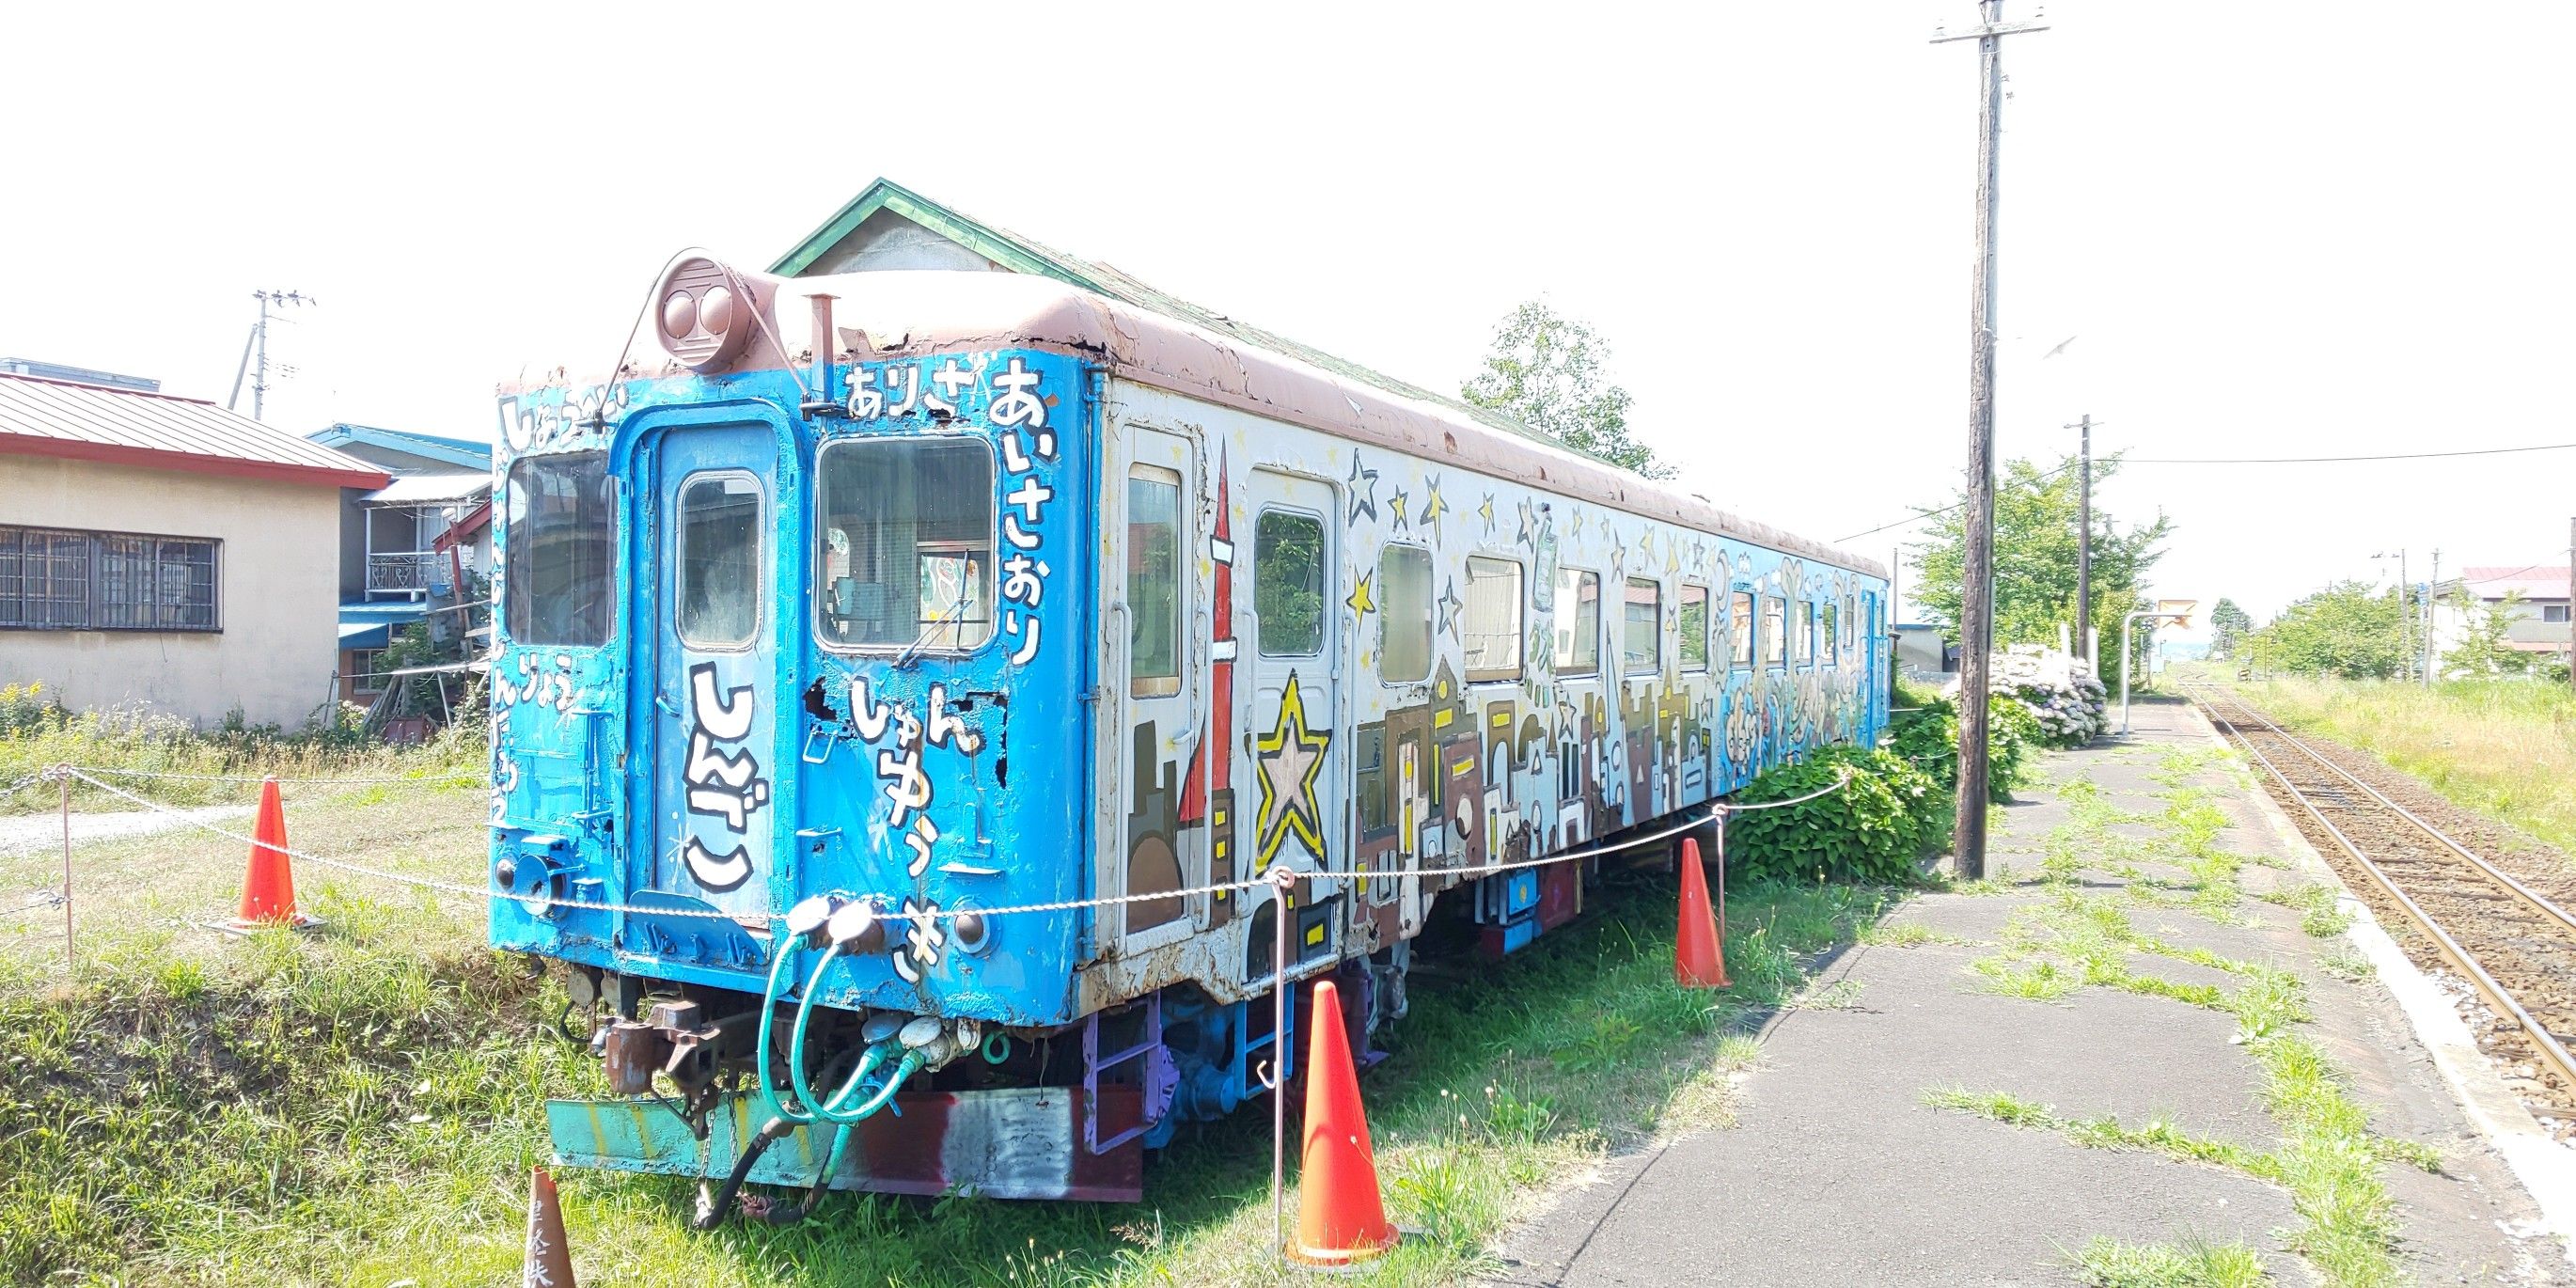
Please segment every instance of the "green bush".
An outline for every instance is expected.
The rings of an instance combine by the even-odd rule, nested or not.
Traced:
[[[1789,799],[1826,789],[1848,772],[1848,785],[1797,805],[1732,814],[1726,822],[1728,879],[1739,884],[1772,881],[1848,881],[1881,884],[1906,883],[1919,877],[1918,860],[1947,836],[1948,795],[1931,776],[1891,751],[1837,746],[1820,749],[1797,762],[1776,767],[1748,784],[1734,799],[1739,806]]]
[[[1955,703],[1940,697],[1917,710],[1894,716],[1888,750],[1930,776],[1944,795],[1955,791],[1959,732]],[[1989,698],[1989,745],[1988,800],[2007,801],[2015,789],[2026,782],[2032,750],[2043,745],[2045,736],[2036,717],[2021,702],[1997,693]]]

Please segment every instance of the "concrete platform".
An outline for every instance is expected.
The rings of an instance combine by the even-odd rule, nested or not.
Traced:
[[[2558,1167],[2509,1121],[2511,1107],[2446,1045],[2437,1058],[2391,990],[2412,995],[2422,977],[2344,981],[2318,968],[2318,957],[2352,945],[2302,934],[2296,912],[2252,899],[2253,892],[2332,876],[2221,761],[2206,725],[2180,703],[2140,703],[2131,740],[2046,758],[2051,781],[2091,780],[2114,808],[2162,817],[2178,781],[2200,790],[2229,817],[2217,844],[2289,866],[2288,872],[2247,865],[2239,879],[2249,895],[2223,911],[2133,902],[2122,877],[2092,866],[2054,890],[2038,881],[2049,838],[2073,816],[2061,791],[2039,787],[2013,808],[1996,849],[2017,880],[2001,894],[1925,894],[1890,917],[1972,942],[1853,948],[1814,983],[1857,992],[1846,1007],[1783,1011],[1763,1033],[1764,1059],[1737,1082],[1734,1126],[1675,1138],[1617,1160],[1508,1238],[1496,1284],[1583,1286],[1663,1284],[2063,1284],[2077,1281],[2071,1255],[2099,1236],[2137,1244],[2241,1240],[2258,1249],[2277,1283],[2312,1281],[2287,1239],[2301,1223],[2286,1190],[2237,1171],[2143,1152],[2080,1147],[2060,1133],[1927,1106],[1925,1092],[1949,1088],[2012,1093],[2070,1119],[2109,1114],[2131,1128],[2160,1119],[2196,1136],[2266,1151],[2284,1132],[2261,1099],[2262,1071],[2222,1011],[2098,986],[2050,1003],[1995,994],[1972,963],[1997,955],[2016,924],[2070,891],[2116,903],[2141,933],[2304,977],[2314,1019],[2298,1028],[2336,1061],[2381,1135],[2431,1146],[2446,1158],[2441,1175],[2391,1161],[2380,1172],[2400,1211],[2400,1267],[2419,1283],[2576,1283],[2567,1252],[2522,1178]],[[2228,972],[2137,952],[2128,969],[2181,983],[2236,984]],[[2141,840],[2157,829],[2114,822],[2107,830]],[[2180,866],[2137,864],[2165,879],[2188,878]],[[2385,941],[2365,920],[2352,933]]]

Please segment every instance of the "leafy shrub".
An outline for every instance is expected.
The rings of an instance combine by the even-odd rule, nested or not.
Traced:
[[[1945,797],[1956,789],[1959,724],[1954,701],[1940,697],[1917,710],[1896,716],[1887,749],[1931,777]],[[2031,751],[2046,744],[2045,732],[2025,704],[2009,695],[1998,693],[1989,696],[1988,800],[2009,801],[2012,791],[2026,782]]]
[[[1852,881],[1884,884],[1910,882],[1918,876],[1917,860],[1946,837],[1948,795],[1931,776],[1892,751],[1835,746],[1817,750],[1800,761],[1775,767],[1740,790],[1734,801],[1745,805],[1796,798],[1827,788],[1848,772],[1849,784],[1800,804],[1733,814],[1726,823],[1728,878],[1741,884],[1769,881]]]

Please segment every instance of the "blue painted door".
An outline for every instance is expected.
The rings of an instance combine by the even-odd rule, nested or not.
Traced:
[[[779,707],[780,569],[791,563],[779,549],[777,441],[765,423],[682,426],[665,431],[653,446],[649,574],[641,579],[654,604],[636,620],[650,623],[654,635],[636,656],[651,659],[651,807],[649,889],[695,897],[743,917],[774,912],[770,885],[776,812],[772,800]]]

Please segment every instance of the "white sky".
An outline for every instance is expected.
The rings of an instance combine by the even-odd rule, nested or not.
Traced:
[[[1977,71],[1974,43],[1927,45],[1933,26],[1973,24],[1972,0],[1835,4],[1425,9],[1395,4],[1252,7],[597,5],[370,7],[25,5],[0,51],[0,117],[13,125],[0,239],[18,265],[0,302],[0,352],[162,377],[173,392],[225,397],[260,286],[303,289],[321,302],[276,330],[271,357],[300,371],[271,392],[269,420],[305,432],[337,419],[489,437],[492,384],[525,369],[605,367],[663,259],[689,243],[762,267],[879,173],[973,214],[1428,387],[1454,391],[1514,302],[1540,294],[1609,337],[1640,435],[1683,469],[1682,484],[1746,514],[1830,541],[1945,499],[1963,461]],[[2569,204],[2576,5],[2166,4],[2058,0],[2049,32],[2007,40],[1999,453],[2049,455],[2074,441],[2060,426],[2092,412],[2099,446],[2153,456],[2346,454],[2576,441],[2566,396],[2576,279]],[[2308,467],[2135,467],[2100,490],[2115,515],[2167,509],[2180,526],[2155,585],[2169,596],[2235,597],[2260,616],[2330,577],[2372,577],[2376,550],[2441,546],[2445,566],[2561,560],[2576,496],[2576,451],[2460,461]],[[1851,543],[1884,557],[1900,530]]]

